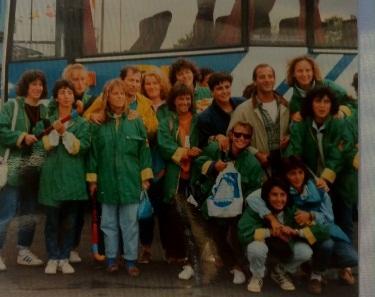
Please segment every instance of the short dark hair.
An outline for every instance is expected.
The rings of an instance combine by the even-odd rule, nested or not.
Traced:
[[[69,81],[65,79],[60,79],[62,80],[57,80],[53,88],[53,98],[56,99],[57,99],[58,93],[59,90],[63,88],[68,88],[72,90],[75,98],[76,96],[75,90],[73,84]]]
[[[190,95],[191,99],[191,104],[190,111],[192,111],[194,110],[193,95],[193,91],[189,87],[182,83],[178,82],[176,82],[174,86],[171,89],[167,99],[167,103],[170,110],[175,111],[176,111],[175,105],[175,101],[178,96],[185,95]]]
[[[232,84],[233,78],[230,74],[222,72],[214,72],[210,77],[208,81],[208,84],[211,91],[213,91],[214,87],[225,81],[231,82],[229,83]]]
[[[330,112],[331,115],[336,115],[339,110],[339,104],[335,95],[331,90],[330,88],[326,87],[315,87],[307,93],[306,97],[302,105],[301,112],[301,116],[304,118],[309,117],[313,118],[314,116],[312,105],[315,98],[321,99],[326,96],[330,99],[331,103],[331,107]]]
[[[30,83],[36,80],[40,80],[42,82],[43,88],[43,89],[40,100],[42,98],[47,98],[47,94],[48,94],[46,78],[43,72],[39,70],[26,70],[22,75],[16,86],[16,95],[26,97],[27,95]]]
[[[281,163],[282,173],[286,181],[287,179],[287,174],[292,170],[298,169],[302,169],[304,173],[305,177],[304,180],[304,184],[306,184],[308,180],[312,177],[310,172],[308,170],[306,165],[302,160],[302,159],[296,156],[290,156],[282,159]]]
[[[196,84],[198,80],[199,82],[200,75],[199,71],[196,65],[190,61],[189,61],[185,59],[179,59],[172,64],[171,64],[169,72],[169,77],[171,85],[173,85],[176,83],[177,79],[176,75],[181,69],[185,69],[186,68],[191,70],[193,74],[193,81],[194,87]]]
[[[134,73],[141,73],[141,70],[135,66],[133,65],[129,65],[124,67],[123,67],[120,72],[120,77],[123,81],[124,80],[126,76],[127,76],[129,71],[132,71]]]
[[[271,211],[273,209],[272,208],[269,202],[269,195],[271,191],[274,187],[278,187],[284,191],[286,193],[287,197],[287,202],[285,207],[286,207],[290,206],[292,202],[290,197],[289,190],[289,186],[285,180],[278,177],[272,177],[267,180],[266,180],[262,186],[261,191],[261,197],[265,202],[267,206]]]

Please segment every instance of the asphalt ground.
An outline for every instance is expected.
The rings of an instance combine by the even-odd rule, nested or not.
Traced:
[[[195,280],[182,281],[177,278],[180,266],[172,264],[167,264],[162,258],[162,252],[159,238],[156,236],[153,246],[153,255],[154,261],[149,264],[139,264],[141,275],[137,278],[129,277],[124,269],[115,274],[109,274],[103,265],[98,264],[93,261],[90,254],[89,215],[87,216],[82,238],[82,242],[79,249],[83,262],[79,264],[73,264],[76,270],[76,274],[68,275],[63,275],[59,273],[55,275],[44,275],[44,266],[38,267],[24,267],[16,264],[17,251],[16,246],[16,239],[17,219],[12,221],[3,253],[9,270],[0,273],[0,297],[11,297],[15,296],[40,297],[46,296],[50,297],[69,296],[67,297],[106,296],[130,296],[135,297],[140,296],[144,297],[151,296],[155,297],[186,296],[206,297],[263,296],[271,297],[294,296],[304,297],[311,296],[307,291],[307,279],[301,275],[294,276],[294,281],[297,291],[289,292],[282,291],[269,277],[265,277],[262,293],[258,294],[252,294],[246,290],[247,281],[244,285],[232,285],[232,277],[226,269],[221,269],[215,279],[208,285],[195,286]],[[328,281],[328,285],[324,287],[322,297],[334,296],[347,297],[358,296],[358,283],[353,286],[346,286],[332,276]],[[40,216],[32,250],[45,261],[46,257],[43,235],[44,216]]]

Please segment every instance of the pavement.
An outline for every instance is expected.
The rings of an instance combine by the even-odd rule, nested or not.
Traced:
[[[271,297],[294,296],[303,297],[312,296],[306,292],[307,283],[306,279],[300,275],[293,278],[296,286],[296,291],[290,292],[283,291],[270,279],[266,276],[262,292],[258,294],[252,294],[246,290],[247,283],[240,285],[235,285],[231,283],[232,277],[227,270],[222,269],[214,280],[208,285],[196,286],[194,280],[182,281],[176,277],[181,268],[177,265],[167,264],[162,258],[162,252],[159,239],[157,235],[152,249],[154,261],[149,264],[140,264],[141,274],[138,278],[129,277],[124,269],[115,274],[106,273],[104,266],[96,263],[92,260],[90,255],[89,224],[85,224],[82,240],[79,251],[83,259],[83,263],[73,264],[77,273],[70,275],[48,275],[44,274],[44,267],[24,267],[16,264],[16,240],[17,218],[12,223],[8,232],[6,245],[4,249],[4,257],[9,270],[0,273],[0,297],[27,297],[57,297],[61,296],[68,297],[79,297],[94,296],[103,297],[107,296],[158,297],[180,296],[207,297],[221,297],[264,296]],[[323,291],[322,297],[334,296],[347,297],[358,297],[358,283],[353,286],[345,286],[338,280],[332,277]],[[43,236],[43,216],[40,217],[32,250],[45,261],[46,257]],[[85,221],[89,222],[88,215]]]

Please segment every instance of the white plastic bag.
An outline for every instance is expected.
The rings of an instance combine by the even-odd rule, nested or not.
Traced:
[[[239,173],[234,166],[233,162],[229,162],[226,168],[217,176],[216,181],[212,189],[211,195],[208,197],[207,202],[208,215],[211,217],[227,218],[234,217],[242,213],[243,205],[243,198],[241,186],[241,177]]]

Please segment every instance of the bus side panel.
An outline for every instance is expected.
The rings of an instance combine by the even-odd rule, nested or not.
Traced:
[[[252,47],[246,52],[242,52],[205,55],[184,56],[184,58],[191,60],[199,67],[209,67],[217,71],[223,71],[231,73],[233,76],[232,94],[235,96],[240,96],[245,87],[252,81],[252,71],[257,64],[266,63],[270,65],[275,69],[276,77],[276,83],[275,87],[285,98],[289,100],[291,95],[291,89],[286,85],[285,80],[287,65],[290,60],[297,56],[306,54],[308,49],[297,47],[290,48],[260,47]],[[354,73],[358,71],[358,54],[333,54],[315,54],[314,56],[321,69],[323,77],[335,81],[346,89],[349,94],[355,96],[354,91],[351,84]],[[91,71],[95,72],[96,78],[96,85],[92,87],[92,93],[97,94],[101,92],[105,82],[119,76],[120,70],[127,65],[145,65],[168,66],[178,58],[174,57],[158,58],[127,60],[117,60],[98,62],[84,62],[83,64]],[[49,60],[45,61],[41,61],[19,62],[11,63],[9,69],[9,98],[15,97],[15,86],[19,78],[24,71],[30,69],[40,69],[46,74],[49,91],[50,92],[53,87],[54,82],[59,79],[64,68],[67,64],[67,60]]]
[[[96,72],[96,85],[93,89],[93,93],[99,94],[101,91],[106,81],[118,77],[122,68],[128,65],[154,65],[159,67],[168,66],[179,58],[174,57],[172,58],[162,58],[142,59],[113,61],[84,63],[89,70]],[[236,66],[246,54],[245,52],[235,53],[217,54],[183,57],[192,61],[199,67],[209,67],[217,71],[223,71],[231,73]]]
[[[289,101],[292,94],[292,90],[285,82],[287,67],[289,61],[298,56],[307,54],[307,49],[298,47],[285,48],[281,47],[277,48],[273,47],[252,47],[237,66],[231,71],[234,78],[232,86],[233,94],[240,95],[247,85],[251,83],[252,77],[252,72],[256,65],[263,63],[269,64],[275,69],[276,79],[275,89]],[[358,54],[317,54],[313,55],[321,70],[323,78],[327,78],[336,82],[345,88],[349,94],[355,96],[354,91],[351,85],[354,73],[358,71]]]

